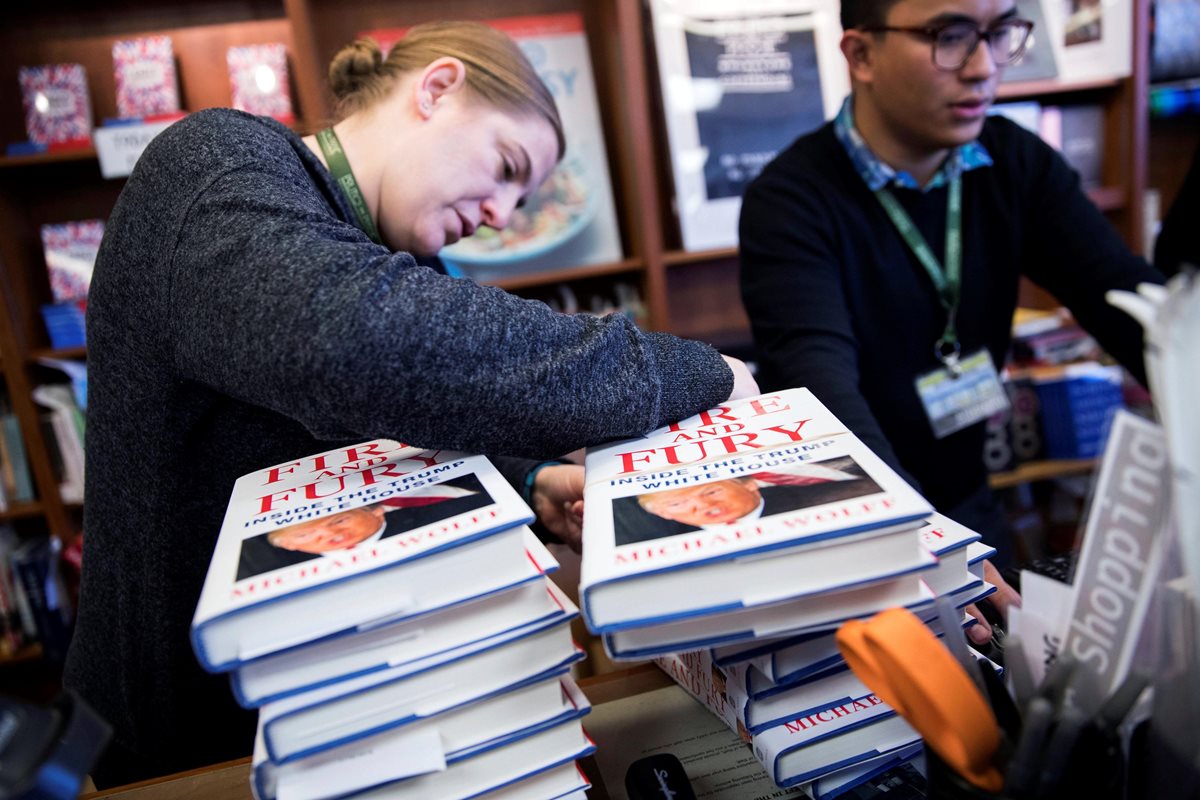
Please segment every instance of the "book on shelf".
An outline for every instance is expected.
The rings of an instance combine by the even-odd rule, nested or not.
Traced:
[[[561,117],[566,144],[565,155],[548,178],[513,215],[504,231],[481,226],[474,234],[441,250],[439,256],[451,274],[481,280],[498,279],[517,274],[621,261],[623,253],[588,42],[582,15],[578,11],[480,20],[514,38],[553,96]],[[375,29],[361,34],[375,39],[386,53],[404,34],[404,28]]]
[[[11,558],[13,553],[20,545],[20,540],[14,528],[9,524],[0,525],[0,656],[9,657],[19,652],[24,645],[36,636],[36,625],[26,599],[11,570]]]
[[[822,593],[850,593],[861,602],[870,595],[907,605],[922,598],[916,575],[937,563],[921,545],[915,529],[933,510],[926,501],[827,410],[808,389],[793,389],[732,402],[639,437],[594,448],[587,451],[581,592],[583,612],[592,631],[618,636],[654,626],[687,626],[698,632],[708,621],[733,616],[743,625],[760,609],[775,623],[782,623],[779,604],[812,602],[807,624],[831,623],[835,607],[816,612]]]
[[[1043,138],[1061,152],[1064,159],[1079,175],[1082,189],[1097,188],[1103,184],[1105,109],[1101,104],[1072,104],[1059,106],[1047,106],[1042,109],[1041,126]]]
[[[258,800],[273,800],[278,797],[307,800],[325,797],[340,797],[404,779],[442,770],[459,762],[584,716],[591,709],[588,701],[568,675],[557,675],[496,693],[473,703],[307,757],[277,765],[269,760],[260,725],[255,745],[252,780]]]
[[[40,236],[54,303],[67,303],[86,300],[94,265],[104,231],[105,223],[101,218],[41,225]]]
[[[13,582],[27,607],[20,613],[26,614],[33,627],[33,637],[41,644],[46,658],[51,662],[61,664],[65,659],[72,632],[74,613],[63,582],[59,566],[62,544],[56,537],[41,536],[24,541],[11,551],[8,560]]]
[[[9,503],[28,503],[35,499],[35,493],[23,435],[18,417],[10,411],[0,412],[0,459],[3,463],[0,472],[0,478],[3,482],[5,495]]]
[[[29,140],[36,145],[73,144],[86,145],[90,143],[93,119],[85,69],[81,64],[65,63],[19,67],[18,77],[25,114],[25,128]]]
[[[180,111],[179,89],[172,42],[170,36],[158,35],[115,41],[112,48],[117,110],[120,118],[141,118],[163,114],[172,114]]]
[[[684,249],[692,251],[736,246],[741,198],[747,185],[782,148],[834,116],[849,88],[846,68],[838,47],[841,34],[836,4],[817,0],[751,0],[737,4],[713,0],[652,0],[649,4],[675,192],[675,207]]]
[[[1021,60],[1004,68],[1001,80],[1008,83],[1052,79],[1058,77],[1058,53],[1055,40],[1044,9],[1044,0],[1016,0],[1017,17],[1035,23]],[[1049,0],[1061,5],[1062,0]]]
[[[35,387],[32,393],[33,399],[48,412],[42,415],[45,427],[57,453],[56,464],[60,466],[57,472],[60,494],[64,502],[82,503],[84,498],[85,460],[85,420],[82,412],[76,403],[72,388],[65,384],[48,384]]]
[[[832,706],[825,710],[802,715],[754,734],[746,730],[726,692],[725,676],[702,651],[662,656],[655,661],[669,676],[751,745],[753,753],[777,785],[782,788],[799,785],[885,755],[901,752],[919,741],[919,735],[874,694]]]
[[[376,440],[325,452],[249,473],[236,480],[192,623],[192,643],[200,663],[210,671],[226,671],[250,660],[323,638],[409,618],[508,587],[527,579],[529,569],[525,527],[534,514],[485,457],[446,451],[420,449],[389,440]]]
[[[232,93],[231,104],[233,108],[256,115],[272,117],[287,124],[294,120],[286,48],[283,43],[267,43],[230,47],[227,51],[227,61]]]
[[[530,532],[525,543],[529,559],[527,574],[517,585],[401,621],[338,636],[256,659],[235,669],[230,675],[235,695],[241,705],[252,708],[339,680],[420,662],[427,664],[429,659],[533,625],[554,622],[574,608],[555,585],[542,576],[558,566],[546,549]]]

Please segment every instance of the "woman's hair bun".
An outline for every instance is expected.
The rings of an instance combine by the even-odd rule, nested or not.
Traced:
[[[380,72],[385,60],[384,55],[376,41],[369,38],[361,38],[343,48],[336,55],[330,64],[329,77],[330,87],[335,97],[340,100],[355,93],[365,86],[370,84]]]

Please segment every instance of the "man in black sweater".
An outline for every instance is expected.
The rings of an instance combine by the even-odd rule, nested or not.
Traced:
[[[763,389],[806,385],[876,452],[908,478],[942,512],[981,533],[1005,565],[1012,551],[1002,510],[989,490],[983,458],[984,426],[981,421],[936,437],[914,382],[937,369],[952,371],[948,356],[978,354],[1002,366],[1008,347],[1021,274],[1048,290],[1125,366],[1143,380],[1141,331],[1130,318],[1106,304],[1105,292],[1163,278],[1129,251],[1079,187],[1078,177],[1049,145],[1003,118],[986,117],[1003,68],[1022,54],[1031,25],[1017,18],[1014,0],[842,0],[843,49],[853,89],[836,120],[797,140],[767,167],[746,192],[740,219],[742,292],[761,358]],[[960,233],[960,247],[945,247],[955,229]],[[916,228],[907,237],[899,231],[908,218]],[[960,212],[950,199],[960,194]]]

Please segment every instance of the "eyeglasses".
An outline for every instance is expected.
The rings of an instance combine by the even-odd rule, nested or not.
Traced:
[[[868,32],[903,32],[923,37],[931,41],[933,63],[939,69],[945,71],[958,71],[969,61],[981,41],[986,39],[993,61],[999,66],[1010,65],[1019,60],[1026,50],[1034,25],[1031,21],[1020,19],[1005,19],[986,29],[980,28],[971,22],[952,22],[942,25],[923,27],[866,26],[859,29]]]

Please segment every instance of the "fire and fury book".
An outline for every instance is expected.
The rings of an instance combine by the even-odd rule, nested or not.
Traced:
[[[581,595],[584,614],[592,630],[604,633],[785,601],[807,594],[846,589],[919,570],[933,563],[914,530],[933,510],[923,498],[857,438],[808,389],[793,389],[729,403],[637,438],[595,448],[587,452]]]
[[[85,69],[81,64],[68,63],[21,67],[17,73],[24,107],[26,132],[31,142],[46,145],[90,139],[93,119]]]
[[[192,644],[203,667],[219,672],[263,656],[330,636],[398,621],[520,583],[527,578],[526,525],[535,515],[485,457],[448,451],[424,450],[389,440],[375,440],[268,467],[241,477],[235,484],[193,620]]]
[[[114,42],[112,51],[118,115],[122,118],[138,118],[180,112],[178,82],[171,37],[159,35]]]
[[[751,745],[755,756],[778,786],[788,788],[910,746],[921,738],[893,710],[872,693],[817,712],[801,715],[752,735],[741,722],[736,705],[727,695],[724,673],[714,667],[706,653],[698,651],[657,658],[656,662],[668,675]]]

